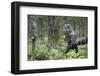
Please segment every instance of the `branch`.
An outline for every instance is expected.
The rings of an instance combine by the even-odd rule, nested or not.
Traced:
[[[83,45],[88,43],[88,37],[83,37],[78,40],[77,41],[77,45]]]

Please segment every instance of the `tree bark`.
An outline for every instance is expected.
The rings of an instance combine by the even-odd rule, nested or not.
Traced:
[[[35,16],[29,16],[29,25],[31,29],[31,34],[32,46],[32,51],[36,48],[36,44],[37,32],[37,22],[36,24],[37,20],[37,17]]]
[[[48,18],[48,28],[49,26],[48,35],[48,42],[51,46],[55,47],[57,45],[60,35],[60,25],[59,21],[60,23],[59,18],[60,17],[50,16]]]

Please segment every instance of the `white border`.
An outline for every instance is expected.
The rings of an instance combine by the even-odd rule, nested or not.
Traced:
[[[73,67],[88,66],[94,66],[94,11],[90,10],[82,10],[68,9],[64,9],[50,8],[34,7],[28,7],[22,6],[24,7],[20,7],[20,70],[38,69],[50,68],[54,68],[69,67]],[[38,61],[27,61],[27,16],[28,14],[43,15],[56,15],[60,16],[58,15],[63,16],[83,16],[88,17],[88,59],[74,59],[68,60],[70,59],[66,60],[54,60]]]

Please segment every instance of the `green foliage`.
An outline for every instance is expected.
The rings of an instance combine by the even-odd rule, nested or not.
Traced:
[[[60,59],[64,59],[63,53],[55,49],[51,49],[50,51],[51,51],[49,56],[50,60],[55,60]]]
[[[41,46],[37,46],[37,48],[36,49],[32,51],[33,50],[29,50],[31,51],[29,55],[29,57],[30,59],[28,60],[48,60],[49,58],[49,52],[47,50],[46,45],[42,44]],[[30,44],[29,43],[29,45],[30,45]],[[30,56],[31,56],[32,57],[30,57]]]
[[[69,59],[82,59],[87,58],[87,52],[88,52],[86,48],[86,44],[84,47],[84,45],[80,45],[82,46],[79,46],[78,53],[75,52],[75,50],[71,50],[66,54],[66,58]]]
[[[60,49],[49,48],[51,49],[49,51],[48,48],[46,44],[42,41],[41,41],[38,43],[39,47],[38,45],[36,49],[32,51],[31,44],[32,43],[29,43],[30,47],[28,55],[28,59],[29,61],[36,60],[52,60],[65,59],[83,59],[88,57],[87,54],[88,50],[87,52],[87,45],[80,45],[78,48],[79,52],[77,53],[76,54],[75,50],[71,50],[66,54],[65,55],[64,50],[60,50],[65,48],[64,47]],[[62,45],[60,47],[64,45],[65,44],[62,40]]]

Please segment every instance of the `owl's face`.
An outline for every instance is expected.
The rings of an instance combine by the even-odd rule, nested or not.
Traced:
[[[68,34],[72,32],[72,28],[70,24],[65,24],[64,29],[64,33]]]

